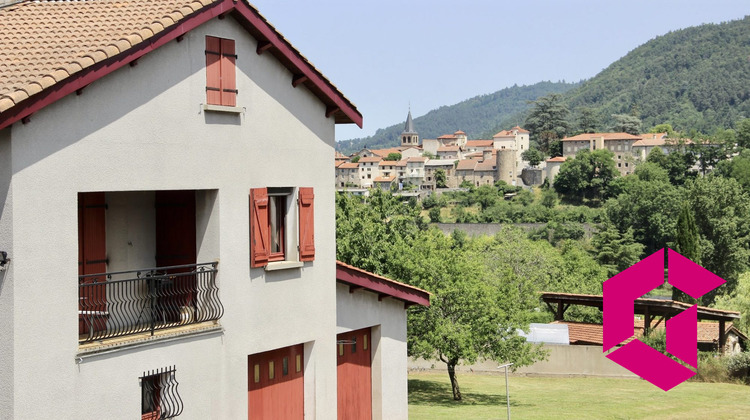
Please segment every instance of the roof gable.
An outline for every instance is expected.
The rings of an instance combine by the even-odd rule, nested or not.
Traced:
[[[80,90],[89,84],[173,40],[179,40],[186,33],[211,19],[231,14],[258,42],[257,54],[268,51],[293,73],[292,85],[303,84],[326,105],[326,117],[334,116],[336,123],[355,123],[362,127],[362,116],[353,104],[252,7],[244,0],[176,0],[170,1],[132,0],[125,2],[118,0],[107,0],[64,2],[42,0],[20,3],[0,9],[0,129],[24,118],[67,95]]]

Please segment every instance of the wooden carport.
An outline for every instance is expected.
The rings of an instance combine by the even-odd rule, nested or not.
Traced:
[[[649,298],[639,298],[634,301],[634,314],[644,315],[644,334],[652,328],[651,322],[657,317],[662,317],[657,321],[656,325],[692,307],[694,305],[672,300]],[[541,292],[541,297],[550,310],[555,314],[555,320],[563,321],[565,311],[572,305],[579,305],[595,307],[603,311],[603,295],[598,295]],[[697,320],[710,320],[719,322],[719,348],[722,353],[726,342],[726,321],[740,320],[740,312],[723,310],[701,306],[697,306]]]

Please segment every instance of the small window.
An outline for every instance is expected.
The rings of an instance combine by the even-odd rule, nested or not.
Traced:
[[[353,338],[352,336],[351,353],[356,353],[356,342],[357,344],[356,336],[354,336]]]
[[[236,67],[235,40],[206,36],[206,77],[207,81],[206,88],[207,104],[213,105],[236,106],[236,96],[238,92],[236,88]]]
[[[343,356],[344,352],[344,345],[345,344],[341,343],[339,345],[339,356]]]
[[[284,357],[282,360],[282,376],[287,376],[289,372],[288,359],[288,357]]]
[[[363,336],[363,350],[367,350],[368,348],[368,335],[366,334],[364,335]]]
[[[175,378],[176,368],[170,367],[148,372],[144,372],[140,379],[141,387],[141,419],[144,420],[170,419],[179,416],[183,410],[183,402],[177,391],[177,382]]]
[[[251,267],[265,267],[269,262],[289,260],[290,261],[313,261],[315,253],[314,240],[314,197],[313,188],[255,188],[250,190],[250,231]],[[295,245],[295,232],[299,234]],[[297,255],[291,253],[298,251]],[[297,199],[295,207],[295,195]]]
[[[296,357],[296,372],[300,372],[302,368],[301,357],[301,355],[297,354]]]
[[[274,361],[269,361],[268,364],[269,369],[268,376],[269,380],[273,380],[275,376],[275,365]]]
[[[254,381],[255,383],[259,383],[260,381],[260,366],[259,364],[255,364],[254,367]]]
[[[629,165],[626,161],[625,166],[626,167],[630,166]]]

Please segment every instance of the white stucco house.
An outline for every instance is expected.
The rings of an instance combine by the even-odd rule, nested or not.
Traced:
[[[245,0],[99,0],[55,1],[3,1],[0,12],[0,419],[160,419],[264,419],[407,418],[406,369],[406,306],[430,303],[426,292],[335,262],[334,166],[334,124],[363,124],[357,108]]]

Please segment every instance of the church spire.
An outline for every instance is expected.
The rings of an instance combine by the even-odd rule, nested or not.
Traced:
[[[404,129],[400,136],[401,140],[401,146],[419,146],[419,136],[414,127],[414,126],[410,109],[405,124]]]

